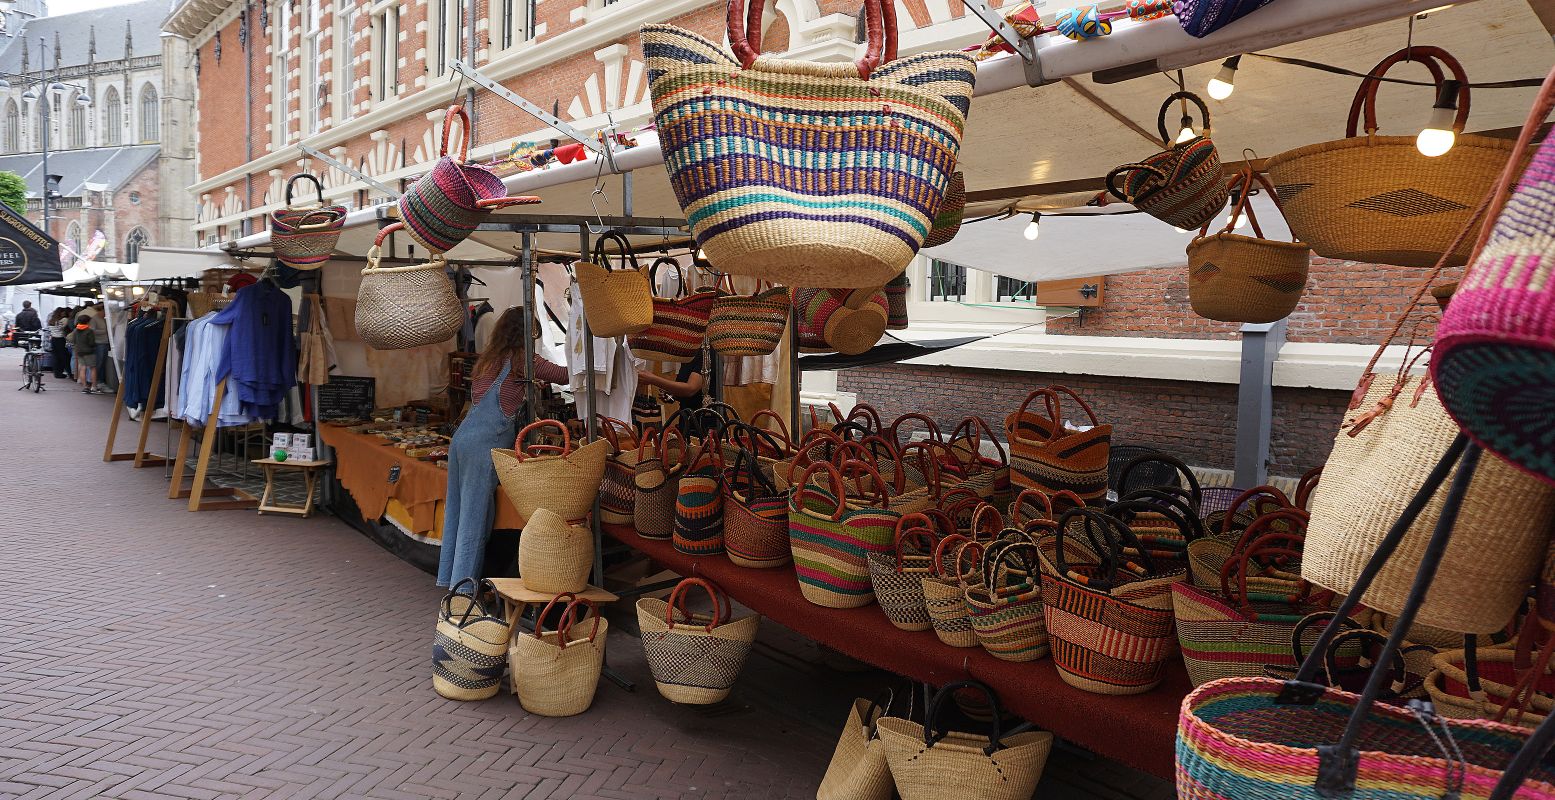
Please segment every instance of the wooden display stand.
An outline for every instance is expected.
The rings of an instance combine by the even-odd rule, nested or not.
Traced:
[[[333,463],[329,460],[295,461],[279,461],[271,457],[251,461],[264,469],[265,479],[265,488],[257,508],[259,515],[268,512],[297,515],[306,518],[311,515],[319,472]],[[306,495],[303,504],[299,506],[283,505],[273,502],[275,473],[282,469],[292,469],[299,470],[303,473]]]
[[[133,452],[118,453],[114,452],[118,427],[125,408],[125,383],[121,375],[113,407],[103,458],[105,462],[132,461],[135,468],[166,465],[169,460],[166,455],[146,453],[146,448],[157,396],[163,390],[163,380],[177,306],[173,301],[159,301],[155,307],[165,312],[163,327],[150,383],[147,406],[142,415],[137,445]]]
[[[238,487],[220,487],[207,483],[209,463],[214,450],[219,421],[218,412],[225,397],[227,381],[217,383],[211,410],[201,435],[200,450],[195,473],[189,487],[183,487],[183,478],[194,426],[184,423],[170,482],[169,499],[189,498],[188,511],[256,509],[260,503],[259,499]],[[224,500],[209,500],[207,496],[232,498]]]
[[[515,578],[494,578],[488,579],[502,598],[504,607],[504,616],[510,625],[516,625],[519,618],[527,607],[541,608],[553,599],[557,593],[530,590],[525,585],[522,577]],[[589,585],[582,591],[575,593],[577,597],[599,605],[617,601],[619,597],[615,594],[601,588]]]

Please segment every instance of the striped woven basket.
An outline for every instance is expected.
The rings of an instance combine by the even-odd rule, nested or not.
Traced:
[[[487,168],[467,163],[470,128],[469,118],[462,106],[453,105],[446,111],[439,159],[430,171],[408,187],[397,202],[399,216],[411,238],[434,253],[446,253],[465,240],[493,210],[509,206],[541,203],[540,198],[531,196],[508,197],[502,180]],[[455,120],[459,121],[461,129],[459,153],[457,159],[449,155],[449,139]]]
[[[1004,541],[988,547],[983,560],[983,585],[965,588],[965,597],[970,621],[980,643],[989,654],[1002,660],[1018,662],[1033,661],[1049,656],[1050,648],[1037,565],[1037,545],[1028,542]],[[1004,568],[1011,556],[1022,556],[1020,569]]]
[[[864,289],[826,289],[804,288],[794,290],[794,303],[797,320],[800,352],[815,353],[837,352],[846,355],[856,355],[867,351],[877,343],[887,328],[889,313],[886,292],[880,286]]]
[[[788,564],[792,558],[788,526],[788,496],[778,491],[761,467],[760,458],[753,455],[753,451],[740,449],[734,466],[725,475],[725,493],[724,546],[730,561],[739,566],[758,569],[778,567]]]
[[[599,416],[599,428],[602,438],[609,442],[611,451],[606,460],[606,468],[599,495],[599,518],[602,525],[632,527],[634,520],[634,509],[636,489],[634,481],[638,456],[636,434],[630,425],[620,420]]]
[[[902,515],[898,521],[894,537],[894,552],[889,554],[871,553],[869,557],[870,578],[877,602],[890,622],[900,630],[915,631],[929,630],[931,626],[922,588],[922,577],[928,573],[938,538],[932,521],[920,512]],[[909,554],[905,548],[911,543],[918,548]]]
[[[759,56],[763,0],[729,0],[727,32],[735,57],[701,35],[668,25],[645,25],[641,34],[658,132],[672,186],[698,243],[718,268],[791,286],[879,287],[903,269],[922,245],[956,162],[975,77],[973,56],[962,52],[928,52],[896,60],[895,2],[863,0],[869,50],[857,63],[809,63]]]
[[[387,234],[401,227],[396,223],[383,228],[367,254],[368,266],[362,270],[354,319],[354,325],[361,340],[370,347],[380,350],[406,349],[449,341],[463,325],[467,313],[446,273],[447,263],[438,255],[425,264],[396,267],[380,267],[381,249],[379,244]]]
[[[966,602],[964,578],[970,576],[976,578],[983,545],[959,534],[942,537],[935,549],[928,574],[921,577],[922,590],[926,609],[936,636],[943,644],[954,647],[978,647],[979,641],[972,624]],[[961,565],[965,554],[974,556],[974,563],[964,573]]]
[[[774,287],[751,295],[727,295],[719,297],[712,303],[706,330],[706,337],[713,350],[723,356],[738,357],[764,356],[776,351],[786,330],[790,312],[790,293],[786,288]]]
[[[701,290],[687,294],[684,276],[679,279],[679,294],[675,297],[653,297],[653,322],[645,328],[627,337],[627,343],[634,356],[644,360],[677,363],[687,363],[695,359],[701,350],[706,333],[713,304],[719,295],[715,290]],[[659,266],[667,266],[679,270],[678,262],[667,258],[659,258],[649,269],[649,283],[654,286]]]
[[[936,208],[931,229],[922,247],[934,247],[949,243],[958,233],[962,223],[966,204],[964,173],[957,171],[952,174],[947,186],[944,197]]]
[[[299,270],[317,269],[329,260],[344,227],[347,209],[340,205],[325,205],[322,182],[311,173],[303,172],[289,178],[285,190],[285,207],[270,214],[271,244],[275,257],[286,265]],[[293,197],[294,185],[299,180],[309,180],[314,184],[317,194],[317,202],[302,206],[295,206]]]
[[[678,552],[693,556],[713,555],[724,552],[724,497],[722,485],[723,465],[717,438],[710,435],[704,438],[699,449],[690,459],[677,484],[672,545]]]
[[[687,462],[686,443],[677,428],[666,428],[656,434],[651,428],[643,433],[636,454],[636,463],[633,517],[637,534],[646,539],[668,540],[673,536],[678,482]]]
[[[910,282],[905,271],[884,286],[887,303],[887,319],[886,330],[904,330],[908,328],[910,323],[908,304],[908,292],[910,288]]]
[[[828,462],[816,462],[804,471],[789,499],[789,532],[794,564],[802,595],[813,604],[833,608],[855,608],[870,604],[875,600],[868,568],[868,553],[890,553],[895,526],[901,514],[889,510],[889,499],[883,496],[867,505],[850,503],[840,470]],[[811,478],[817,471],[824,471],[830,483],[826,489],[812,483]]]
[[[1211,125],[1207,105],[1193,92],[1179,91],[1169,96],[1163,104],[1158,115],[1158,127],[1164,149],[1142,161],[1118,166],[1106,176],[1107,192],[1120,201],[1133,204],[1138,209],[1179,228],[1190,230],[1204,226],[1226,206],[1229,194],[1218,153],[1211,139]],[[1181,143],[1174,142],[1167,129],[1166,114],[1175,100],[1196,105],[1204,121],[1203,134]],[[1098,194],[1098,200],[1104,204],[1107,198]]]
[[[1088,503],[1100,503],[1106,494],[1112,426],[1100,424],[1093,410],[1082,398],[1066,387],[1053,386],[1031,392],[1016,413],[1006,420],[1011,465],[1011,481],[1015,489],[1037,489],[1050,495],[1060,491],[1071,491]],[[1075,400],[1088,417],[1091,427],[1084,432],[1066,428],[1060,394],[1065,394]],[[1046,414],[1028,411],[1028,407],[1038,398],[1044,399]]]
[[[512,627],[500,615],[500,599],[490,582],[467,578],[456,583],[442,600],[433,646],[433,687],[440,696],[455,700],[474,700],[487,699],[497,694],[507,665],[507,646]]]
[[[730,601],[718,586],[698,578],[686,578],[676,585],[667,601],[649,597],[637,601],[638,622],[646,658],[660,693],[672,702],[688,704],[713,704],[727,698],[746,660],[759,627],[760,617],[754,614],[735,619]],[[712,614],[692,613],[685,608],[685,596],[692,586],[704,589],[713,599]]]

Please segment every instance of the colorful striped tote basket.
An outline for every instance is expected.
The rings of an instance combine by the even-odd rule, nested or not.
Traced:
[[[1001,660],[1017,662],[1034,661],[1050,655],[1049,637],[1046,627],[1038,566],[1037,546],[1029,541],[1011,541],[1005,540],[988,547],[983,558],[983,585],[965,588],[965,598],[971,625],[985,651]],[[1012,555],[1019,558],[1011,562]]]
[[[921,577],[922,590],[926,609],[936,636],[943,644],[954,647],[978,647],[979,641],[966,606],[965,589],[967,576],[977,580],[983,545],[959,534],[952,534],[941,538],[934,551],[927,574]],[[974,559],[969,567],[963,568],[963,556],[970,554]]]
[[[677,551],[690,556],[715,555],[724,551],[724,498],[722,484],[723,463],[717,437],[711,435],[704,437],[698,450],[689,460],[685,469],[677,484],[672,544]]]
[[[791,495],[789,503],[789,533],[794,563],[802,595],[811,603],[830,608],[854,608],[870,604],[875,600],[867,561],[869,553],[890,553],[899,513],[889,510],[889,499],[883,491],[867,505],[850,504],[841,470],[825,461],[812,464],[803,472]],[[824,472],[829,484],[824,488],[810,481],[817,472]]]
[[[599,519],[602,525],[622,527],[632,527],[634,520],[635,484],[638,444],[636,434],[632,426],[622,421],[600,415],[597,417],[601,437],[610,443],[610,452],[606,460],[606,468],[599,495]]]
[[[1165,149],[1140,162],[1121,165],[1106,175],[1107,192],[1120,201],[1133,204],[1138,209],[1178,228],[1192,230],[1204,226],[1226,207],[1229,191],[1217,151],[1211,139],[1210,117],[1205,102],[1192,92],[1180,91],[1169,96],[1163,104],[1158,115],[1158,128]],[[1166,115],[1174,100],[1196,105],[1204,121],[1202,135],[1175,144],[1166,126]],[[1182,126],[1186,127],[1192,122],[1184,110]],[[1107,199],[1099,194],[1098,201],[1104,205]]]
[[[1555,143],[1542,142],[1521,175],[1516,167],[1526,161],[1531,142],[1555,103],[1555,74],[1546,79],[1500,182],[1471,266],[1448,305],[1438,330],[1431,368],[1445,410],[1478,443],[1519,468],[1546,481],[1555,483],[1555,414],[1550,413],[1555,392],[1555,284],[1549,278],[1555,255],[1550,234],[1555,233],[1555,202],[1550,201],[1555,180]]]
[[[669,25],[647,25],[641,32],[657,127],[671,183],[697,242],[717,268],[790,286],[878,287],[900,272],[923,244],[956,162],[975,77],[973,55],[954,51],[922,53],[897,60],[895,2],[863,0],[869,49],[858,62],[816,63],[759,56],[763,0],[729,0],[727,33],[734,57],[703,36]]]
[[[1090,405],[1067,387],[1052,386],[1031,392],[1016,413],[1006,420],[1011,466],[1011,481],[1016,489],[1038,489],[1050,495],[1060,491],[1071,491],[1089,504],[1101,503],[1106,494],[1112,426],[1100,424]],[[1072,430],[1065,425],[1061,395],[1069,395],[1088,416],[1091,427],[1084,431]],[[1043,413],[1028,410],[1033,401],[1041,398],[1045,404]]]
[[[788,496],[774,487],[773,482],[761,468],[760,459],[753,451],[741,448],[738,452],[734,465],[725,475],[725,508],[724,545],[730,561],[739,566],[758,569],[779,567],[789,563],[792,557],[788,526]]]
[[[756,357],[769,355],[777,349],[787,328],[791,306],[789,289],[773,287],[752,295],[730,294],[718,297],[712,304],[706,331],[706,337],[713,350],[722,356],[739,357]]]
[[[713,305],[719,294],[714,290],[701,290],[687,294],[685,278],[681,273],[677,297],[653,297],[653,322],[648,327],[627,337],[627,343],[633,355],[644,360],[677,363],[689,363],[701,352]],[[680,267],[673,259],[660,258],[649,268],[649,285],[656,285],[657,270],[661,266],[668,266],[678,271]]]
[[[275,257],[287,266],[301,270],[317,269],[329,260],[344,227],[347,209],[340,205],[325,205],[322,182],[312,173],[302,172],[289,178],[285,190],[285,207],[270,214],[271,243]],[[294,205],[294,185],[299,179],[313,182],[317,195],[317,202],[300,206]]]
[[[445,115],[439,159],[430,171],[411,184],[397,202],[399,216],[411,238],[434,253],[446,253],[465,240],[493,210],[509,206],[541,203],[540,198],[531,196],[508,197],[503,180],[483,166],[466,163],[470,136],[470,121],[462,105],[451,105]],[[460,148],[457,158],[449,155],[449,140],[456,119],[460,124]]]

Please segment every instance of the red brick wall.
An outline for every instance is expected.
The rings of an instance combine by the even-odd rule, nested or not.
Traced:
[[[245,164],[245,58],[259,58],[254,54],[256,42],[251,38],[247,51],[239,46],[238,37],[239,22],[235,20],[221,30],[222,57],[219,62],[214,54],[215,40],[208,41],[199,48],[198,105],[198,123],[197,128],[200,174],[206,176],[215,175]],[[264,86],[263,61],[255,61],[255,87]],[[258,96],[254,119],[262,128],[264,97]],[[264,152],[263,143],[257,143],[256,154]],[[251,32],[258,28],[256,12]],[[212,192],[213,196],[220,196],[220,189]]]
[[[1010,372],[939,367],[886,366],[843,370],[838,377],[838,389],[856,394],[859,401],[875,405],[887,422],[911,410],[933,417],[946,433],[968,415],[981,416],[1002,435],[1002,420],[1017,409],[1032,389],[1058,383],[1072,388],[1091,405],[1102,423],[1115,425],[1113,443],[1155,446],[1193,465],[1229,469],[1234,466],[1237,389],[1235,385],[1127,378]],[[1270,474],[1295,477],[1325,460],[1348,400],[1348,392],[1275,388]],[[1083,411],[1065,405],[1065,419],[1085,423]]]
[[[1386,335],[1425,276],[1426,270],[1314,258],[1304,296],[1296,311],[1289,318],[1287,341],[1368,344],[1376,344]],[[1083,321],[1075,317],[1049,322],[1046,331],[1055,334],[1223,339],[1236,339],[1240,324],[1209,321],[1194,314],[1190,306],[1185,266],[1106,277],[1104,306],[1086,311]],[[1460,271],[1448,269],[1439,282],[1456,280]],[[1429,325],[1422,329],[1422,336],[1429,336],[1432,329]]]
[[[109,250],[116,259],[123,260],[125,256],[125,241],[131,230],[138,226],[143,228],[147,236],[147,245],[164,245],[169,243],[161,241],[159,202],[159,177],[157,164],[153,162],[145,167],[116,193],[112,200],[112,206],[115,217],[115,241],[109,242]],[[130,203],[129,194],[138,191],[140,198],[140,204]],[[174,187],[169,191],[180,191],[180,188]]]

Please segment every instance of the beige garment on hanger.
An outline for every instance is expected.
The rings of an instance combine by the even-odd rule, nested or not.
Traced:
[[[324,296],[322,301],[330,332],[335,341],[360,341],[355,327],[356,297],[347,297]]]
[[[384,350],[366,349],[366,358],[371,374],[376,380],[376,405],[381,408],[391,408],[415,401],[426,400],[446,393],[448,374],[446,355],[454,350],[454,342],[450,340],[443,343],[401,350]]]

